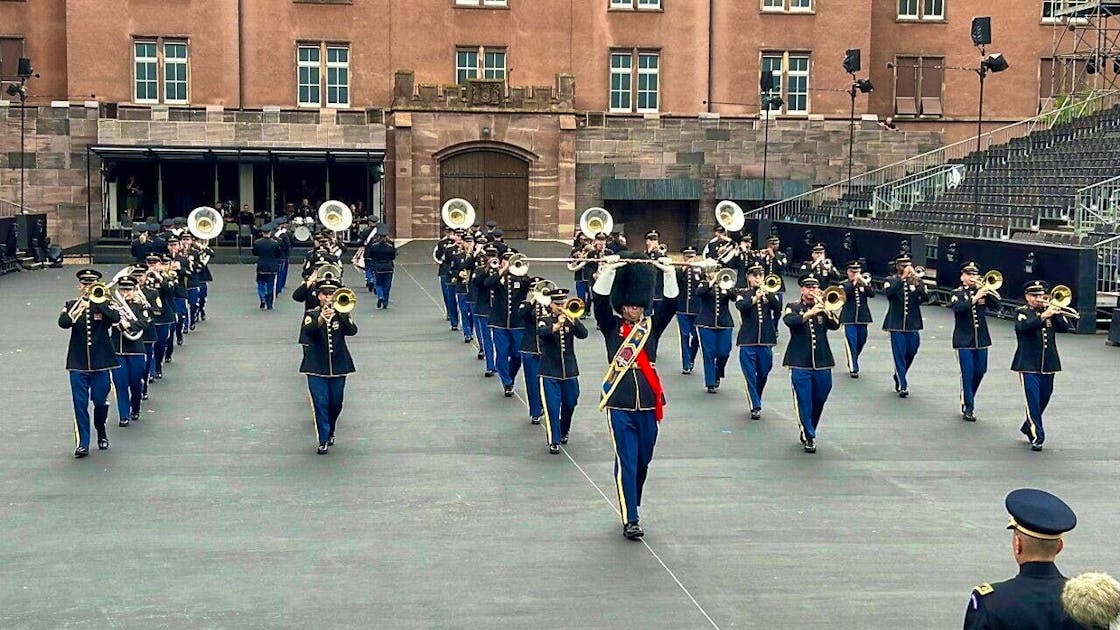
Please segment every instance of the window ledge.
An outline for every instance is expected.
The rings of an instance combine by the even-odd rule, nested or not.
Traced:
[[[310,4],[333,5],[352,5],[354,0],[291,0],[296,4]]]
[[[454,9],[475,10],[485,10],[508,11],[511,8],[507,5],[465,5],[456,4],[452,6]]]

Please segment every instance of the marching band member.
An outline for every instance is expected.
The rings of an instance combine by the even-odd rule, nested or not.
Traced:
[[[489,277],[498,275],[498,271],[501,263],[497,253],[497,249],[492,246],[487,246],[483,251],[484,253],[475,267],[471,282],[471,289],[473,289],[473,312],[477,336],[479,341],[480,358],[485,360],[486,369],[484,376],[488,378],[497,373],[497,367],[493,339],[489,325],[489,320],[492,307],[492,289],[485,283]]]
[[[986,318],[987,311],[998,311],[1000,301],[981,280],[978,266],[973,262],[967,262],[961,268],[961,286],[952,292],[950,302],[954,316],[953,347],[957,355],[961,376],[961,412],[964,420],[975,422],[975,396],[987,370],[988,360],[988,348],[992,345]]]
[[[341,285],[337,279],[331,278],[320,281],[315,287],[320,305],[305,314],[301,335],[307,340],[299,372],[306,375],[314,412],[318,442],[317,454],[327,454],[329,446],[334,444],[337,422],[343,407],[346,375],[354,372],[355,368],[345,338],[357,334],[357,327],[349,313],[340,313],[335,310],[332,298]]]
[[[887,279],[884,286],[884,294],[888,299],[888,309],[883,324],[883,330],[889,332],[895,370],[893,375],[895,392],[902,398],[909,396],[907,374],[918,351],[923,323],[920,304],[928,300],[928,290],[921,278],[916,274],[909,255],[903,254],[894,260],[896,273]]]
[[[516,276],[509,272],[509,257],[513,255],[512,249],[503,256],[497,273],[489,275],[485,281],[486,288],[490,290],[492,295],[492,307],[488,322],[489,332],[493,340],[496,370],[503,387],[504,397],[513,397],[513,385],[522,362],[520,353],[522,325],[516,318],[518,305],[525,299],[530,285],[524,277]]]
[[[713,236],[705,245],[702,254],[704,258],[714,260],[719,258],[720,251],[726,248],[732,241],[725,228],[720,225],[716,225],[713,229]]]
[[[175,272],[175,279],[173,309],[176,315],[176,322],[172,330],[175,340],[175,345],[182,345],[184,341],[185,330],[189,319],[189,300],[188,277],[190,273],[190,261],[183,253],[180,238],[173,233],[167,238],[168,246],[169,269]],[[172,351],[170,349],[166,360],[170,363]]]
[[[665,400],[662,384],[655,367],[659,342],[662,334],[673,318],[679,293],[674,270],[664,258],[656,271],[648,263],[614,261],[600,264],[599,276],[593,287],[594,315],[605,341],[609,365],[603,384],[599,410],[606,409],[615,453],[614,472],[624,536],[633,541],[645,535],[639,523],[638,509],[656,441],[659,423],[663,417]],[[650,305],[657,274],[664,279],[664,298],[651,317],[645,314]],[[643,254],[630,254],[637,260],[644,258]]]
[[[1026,283],[1024,287],[1024,297],[1026,304],[1016,309],[1015,329],[1017,345],[1010,369],[1019,373],[1025,397],[1027,417],[1019,430],[1030,440],[1032,451],[1042,451],[1045,439],[1043,416],[1052,395],[1055,374],[1062,370],[1056,339],[1056,332],[1068,332],[1070,324],[1060,308],[1050,303],[1047,297],[1048,286],[1037,280]]]
[[[282,257],[280,243],[271,237],[274,228],[273,224],[269,223],[262,226],[261,235],[252,245],[252,255],[257,257],[256,268],[256,274],[257,294],[260,301],[259,308],[271,310],[274,306],[275,291],[277,282],[277,277],[281,255]]]
[[[317,282],[321,280],[316,272],[322,267],[328,264],[326,260],[316,260],[312,273],[293,291],[291,296],[292,300],[304,304],[304,317],[311,311],[319,307],[320,303],[318,293],[315,287]],[[299,344],[305,346],[309,343],[304,332],[302,324],[297,339]]]
[[[189,232],[185,232],[181,237],[181,252],[186,261],[182,266],[185,271],[181,275],[185,280],[187,292],[187,316],[184,335],[195,330],[199,319],[201,266],[193,235]]]
[[[746,270],[748,289],[735,294],[735,306],[740,311],[741,323],[736,342],[739,349],[739,359],[742,373],[746,381],[750,418],[755,421],[761,418],[763,392],[773,365],[773,347],[777,344],[774,322],[781,317],[782,307],[775,294],[762,289],[763,267],[756,262]]]
[[[100,303],[90,301],[91,288],[103,277],[99,270],[83,269],[76,273],[81,293],[78,299],[66,301],[59,317],[59,328],[71,330],[66,365],[68,371],[75,416],[75,459],[89,455],[90,429],[89,403],[93,403],[93,423],[97,433],[98,449],[104,450],[109,448],[106,425],[109,408],[107,400],[110,386],[110,372],[118,364],[109,335],[109,328],[120,322],[120,314],[112,308],[108,299]]]
[[[565,304],[570,296],[568,290],[557,288],[550,293],[551,313],[537,319],[536,333],[540,343],[540,383],[541,395],[544,401],[544,419],[550,454],[560,454],[560,444],[568,443],[573,413],[578,402],[579,392],[578,366],[574,348],[574,339],[586,339],[589,333],[579,318],[565,313]]]
[[[680,338],[682,365],[681,373],[685,375],[692,373],[694,362],[700,348],[700,337],[696,327],[697,317],[700,311],[700,298],[698,290],[703,281],[704,273],[698,265],[680,266],[676,271],[677,281],[680,293],[676,315]],[[681,250],[686,263],[692,263],[696,261],[697,250],[690,245]]]
[[[151,262],[151,269],[153,273],[153,283],[159,294],[160,312],[156,319],[154,328],[156,333],[155,358],[154,371],[151,378],[158,380],[163,378],[163,363],[171,361],[175,345],[172,341],[173,328],[177,327],[178,317],[175,309],[177,284],[173,277],[174,272],[169,269],[169,260],[167,256],[161,256]]]
[[[767,241],[767,246],[758,252],[758,260],[763,268],[763,273],[764,277],[773,274],[783,279],[775,295],[781,303],[784,299],[785,287],[783,275],[788,265],[788,260],[786,256],[780,249],[780,238],[776,235],[771,235]],[[775,331],[777,334],[777,322],[775,322]]]
[[[847,279],[839,284],[845,291],[846,300],[840,314],[840,321],[844,329],[845,353],[848,372],[851,378],[859,378],[859,358],[866,343],[868,330],[868,326],[873,320],[867,300],[875,296],[874,289],[862,274],[862,264],[858,261],[850,261],[846,267]]]
[[[142,339],[144,345],[145,357],[144,366],[142,370],[142,387],[141,400],[149,400],[149,382],[154,372],[155,354],[155,346],[158,339],[155,322],[162,313],[162,308],[158,290],[151,285],[151,276],[147,264],[133,266],[132,276],[136,283],[136,293],[140,301],[150,312],[150,322],[144,329]]]
[[[197,253],[195,267],[197,271],[198,289],[198,294],[196,314],[197,318],[191,322],[196,323],[199,321],[205,321],[207,317],[206,310],[206,306],[208,295],[208,288],[209,282],[213,281],[213,276],[209,266],[210,260],[215,252],[208,246],[207,241],[195,242],[196,255]]]
[[[394,261],[397,252],[394,245],[380,226],[375,229],[372,240],[366,245],[364,254],[367,270],[372,270],[374,288],[377,295],[377,308],[382,309],[388,308],[394,270]]]
[[[276,220],[275,224],[279,227],[275,239],[279,245],[279,255],[277,267],[276,288],[276,294],[281,294],[286,285],[289,268],[289,259],[291,254],[292,244],[291,230],[286,227],[288,217],[281,217]]]
[[[835,365],[827,337],[827,331],[839,329],[839,320],[826,310],[821,295],[819,279],[812,272],[799,277],[800,300],[786,305],[781,319],[790,330],[791,335],[783,360],[783,365],[790,368],[795,410],[800,424],[800,441],[806,453],[816,453],[816,434],[827,399],[832,387],[831,368]]]
[[[456,295],[456,303],[459,313],[461,329],[463,333],[464,343],[470,343],[473,339],[475,328],[473,316],[473,297],[470,290],[470,278],[472,277],[476,261],[474,253],[475,239],[469,232],[462,237],[459,248],[452,252],[450,276]]]
[[[757,256],[753,249],[753,237],[748,233],[741,236],[738,241],[738,246],[727,266],[737,272],[735,289],[744,289],[748,287],[748,271],[757,261]]]
[[[530,292],[520,304],[517,311],[517,320],[521,323],[522,333],[520,347],[523,377],[525,381],[527,399],[531,424],[539,425],[544,413],[539,376],[541,353],[539,339],[536,334],[538,319],[545,315],[544,306],[536,300],[538,296]],[[530,287],[540,282],[544,278],[535,277],[530,280]],[[549,296],[539,296],[544,300]]]
[[[703,366],[705,385],[709,394],[716,393],[724,374],[726,364],[729,358],[734,324],[730,309],[731,287],[725,288],[718,285],[716,279],[718,272],[713,272],[701,281],[697,289],[699,301],[699,311],[696,321],[697,330],[703,354]]]
[[[445,225],[443,238],[438,241],[433,252],[433,260],[438,264],[437,273],[440,280],[441,291],[447,320],[450,324],[451,330],[458,330],[460,320],[455,288],[451,278],[451,263],[453,254],[462,236],[453,228]],[[368,286],[369,290],[372,291],[372,286]]]
[[[822,243],[818,243],[811,249],[811,256],[810,260],[803,263],[798,269],[799,274],[813,273],[823,284],[825,287],[835,284],[839,284],[843,278],[840,272],[832,263],[831,259],[827,258],[825,254],[826,250]]]
[[[113,348],[118,360],[118,365],[111,372],[112,380],[116,395],[120,427],[129,426],[130,422],[139,419],[143,387],[145,356],[143,333],[151,324],[151,312],[141,305],[135,297],[136,281],[129,275],[118,280],[116,288],[124,304],[117,304],[120,309],[129,308],[130,314],[123,313],[120,322],[112,327],[110,332]]]
[[[645,234],[645,248],[646,256],[651,260],[656,260],[666,255],[666,247],[660,243],[660,233],[656,230],[651,230]],[[662,300],[663,290],[663,281],[660,276],[655,276],[655,283],[653,296],[653,300],[646,315],[651,315]]]

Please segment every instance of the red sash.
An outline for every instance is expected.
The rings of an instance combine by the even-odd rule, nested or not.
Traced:
[[[635,362],[643,375],[649,383],[655,399],[655,418],[658,423],[663,419],[664,411],[664,401],[663,388],[657,373],[648,356],[644,348],[636,355]],[[622,333],[624,337],[628,336],[633,326],[628,322],[623,322],[621,328]]]

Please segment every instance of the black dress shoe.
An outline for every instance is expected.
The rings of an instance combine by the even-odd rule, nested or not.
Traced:
[[[490,370],[486,370],[484,374],[485,378],[490,378],[494,376],[495,372],[495,371]]]
[[[328,439],[327,443],[329,446],[333,446],[335,442],[335,436],[331,435]]]
[[[485,357],[483,352],[479,352],[478,354],[477,352],[476,358],[479,360],[484,360]]]
[[[707,393],[712,394],[718,393],[717,392],[717,388],[713,386],[708,386],[706,389]]]
[[[750,410],[750,416],[751,420],[759,420],[761,417],[761,409],[756,408]]]
[[[98,450],[105,450],[109,449],[109,441],[105,438],[98,438]]]
[[[563,444],[567,444],[569,441],[569,436],[568,434],[564,434],[561,438],[560,443]]]
[[[910,395],[909,394],[908,390],[903,389],[899,391],[898,392],[898,396],[901,398],[906,398]]]
[[[162,372],[158,372],[153,376],[153,380],[160,380],[164,377],[163,376]]]
[[[74,454],[74,458],[83,458],[89,456],[89,449],[86,447],[82,447],[80,446],[75,449]]]
[[[1043,450],[1043,440],[1036,440],[1031,442],[1031,450],[1037,452]]]
[[[854,379],[859,378],[859,372],[851,372],[850,371],[849,376]]]
[[[690,367],[686,368],[682,368],[681,374],[684,375],[689,375],[693,372],[692,371],[693,368]]]
[[[624,537],[630,540],[639,540],[644,536],[644,532],[636,520],[635,522],[624,524],[623,533]]]
[[[182,338],[178,338],[176,341],[176,345],[181,346],[183,345],[184,341]],[[168,358],[169,363],[170,362],[170,358]]]
[[[964,421],[972,422],[976,422],[977,418],[973,412],[965,412],[961,415]]]
[[[457,331],[460,329],[456,326],[452,326],[450,327],[451,331]]]
[[[539,416],[531,416],[530,421],[532,425],[540,425],[541,423],[541,416],[537,415]]]
[[[262,300],[259,305],[259,309],[265,309],[266,305],[264,301]]]
[[[506,386],[503,391],[504,395],[504,396],[508,398],[513,397],[513,390],[512,386]]]
[[[549,454],[556,455],[560,454],[560,444],[549,444]]]
[[[464,339],[464,343],[472,343],[473,341],[473,337],[465,337]]]
[[[137,410],[130,415],[130,422],[135,422],[139,420],[140,418],[140,414]]]
[[[328,445],[324,443],[325,444],[320,444],[317,449],[317,454],[326,454],[329,452]]]
[[[128,418],[121,418],[119,421],[118,426],[123,427],[127,427],[130,423],[130,419]]]
[[[816,448],[815,442],[813,439],[809,439],[804,443],[803,448],[804,453],[815,453],[817,449]]]
[[[149,400],[149,394],[147,390],[146,390],[142,392],[141,396],[141,400]]]

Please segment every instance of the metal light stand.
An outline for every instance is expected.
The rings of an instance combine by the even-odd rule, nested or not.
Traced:
[[[982,124],[985,80],[988,68],[984,61],[986,57],[986,52],[984,46],[979,46],[981,61],[976,71],[979,78],[979,95],[976,146],[974,193],[973,200],[974,204],[973,229],[973,237],[980,237],[980,173],[982,156],[981,152],[982,138]]]

